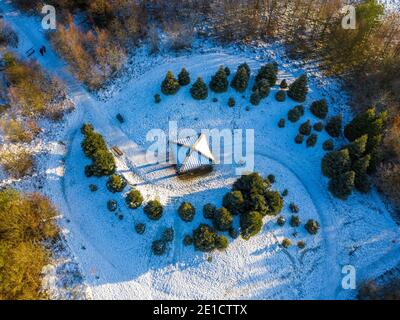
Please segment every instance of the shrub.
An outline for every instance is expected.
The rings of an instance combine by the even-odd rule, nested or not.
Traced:
[[[85,135],[84,139],[81,145],[84,152],[87,157],[93,159],[96,152],[102,150],[107,150],[107,146],[103,138],[100,134],[93,131]]]
[[[227,231],[232,225],[233,221],[233,217],[231,213],[226,208],[222,207],[223,208],[218,209],[215,214],[213,219],[213,223],[215,228],[220,231]]]
[[[193,241],[195,249],[200,251],[207,252],[213,251],[216,247],[216,243],[218,235],[217,234],[215,230],[215,229],[208,225],[204,224],[200,224],[198,228],[193,231]]]
[[[107,207],[110,212],[114,212],[118,209],[118,205],[116,201],[114,200],[109,200],[107,203]]]
[[[354,187],[355,175],[354,171],[349,171],[333,177],[329,182],[329,186],[328,187],[331,193],[336,197],[340,199],[345,200],[350,196]]]
[[[158,220],[162,217],[163,211],[163,207],[159,201],[157,200],[152,200],[154,201],[149,201],[144,208],[144,211],[148,217],[152,220]]]
[[[144,233],[146,228],[145,224],[141,223],[136,223],[135,226],[135,230],[139,235],[140,233],[140,235]]]
[[[234,107],[236,103],[234,98],[232,97],[231,96],[228,100],[228,106],[232,108]]]
[[[328,108],[326,99],[322,99],[320,100],[319,100],[312,102],[310,109],[311,113],[318,118],[323,119],[325,119],[328,113]]]
[[[332,139],[329,139],[325,141],[322,146],[324,151],[332,151],[334,148],[334,143]]]
[[[192,236],[191,236],[187,234],[186,234],[183,239],[183,244],[186,246],[192,245],[193,244],[193,240]]]
[[[35,164],[34,157],[28,150],[20,149],[19,150],[2,152],[0,155],[0,164],[3,168],[7,174],[9,174],[12,178],[17,179],[21,179],[27,175],[32,174]]]
[[[212,77],[209,85],[211,90],[217,93],[222,93],[227,91],[228,87],[228,82],[224,67],[222,65],[214,76],[212,76]]]
[[[294,215],[291,217],[290,224],[293,227],[299,227],[300,225],[300,220],[299,216],[295,215]]]
[[[292,203],[294,202],[290,203],[289,208],[292,213],[298,213],[300,210],[298,206],[294,203]]]
[[[252,105],[259,105],[260,101],[261,101],[261,97],[259,93],[259,91],[256,91],[252,93],[250,97],[250,101]]]
[[[283,207],[283,200],[278,191],[271,191],[269,190],[265,192],[265,199],[267,203],[268,209],[267,215],[276,215],[280,213]]]
[[[276,178],[275,175],[271,174],[270,173],[267,177],[268,180],[270,184],[272,184],[276,182]]]
[[[216,211],[217,210],[215,205],[211,204],[212,203],[208,203],[203,206],[203,216],[207,219],[213,219]]]
[[[304,102],[306,98],[308,91],[308,85],[307,76],[304,74],[298,78],[289,86],[288,95],[289,97],[298,102]]]
[[[292,245],[292,243],[289,239],[285,238],[284,238],[281,244],[282,244],[283,247],[287,249],[288,248]]]
[[[311,122],[312,121],[308,120],[302,124],[301,125],[299,129],[299,133],[303,135],[310,135],[311,131]]]
[[[351,167],[351,162],[348,149],[344,149],[339,151],[333,151],[329,152],[323,157],[322,162],[322,172],[324,176],[331,178],[338,176],[344,173],[349,171]]]
[[[283,89],[287,89],[288,87],[288,85],[286,79],[283,79],[280,84],[280,88]]]
[[[232,190],[235,191],[241,191],[243,196],[248,199],[249,198],[251,193],[256,194],[263,194],[265,189],[265,182],[263,178],[257,173],[252,173],[247,175],[243,175],[238,179],[234,182]]]
[[[156,102],[157,104],[161,102],[161,98],[160,94],[155,94],[154,97],[155,104]]]
[[[236,73],[233,79],[232,78],[231,87],[233,88],[237,91],[241,93],[243,93],[246,89],[247,88],[250,77],[250,70],[248,66],[246,65],[240,65],[238,68]]]
[[[293,109],[289,110],[288,115],[288,119],[293,123],[298,121],[304,114],[304,107],[301,105],[294,107]]]
[[[282,102],[286,100],[286,91],[282,90],[280,90],[276,93],[275,97],[277,101]]]
[[[215,103],[218,102],[218,98],[215,97],[211,100]]]
[[[239,191],[232,191],[228,193],[223,197],[223,207],[227,209],[228,211],[234,215],[237,215],[244,211],[244,198],[241,192]]]
[[[114,174],[110,176],[107,182],[107,188],[110,192],[114,193],[118,192],[122,192],[125,187],[126,187],[127,183],[126,179],[122,176],[120,175]]]
[[[208,95],[208,89],[206,85],[201,77],[199,77],[193,85],[190,90],[191,95],[194,99],[199,100],[203,100],[207,99]]]
[[[340,113],[339,115],[331,117],[328,121],[328,122],[325,129],[328,134],[332,137],[334,137],[336,138],[340,136],[342,128],[342,116]]]
[[[262,99],[267,97],[269,95],[270,91],[270,87],[268,81],[264,79],[262,79],[260,80],[255,82],[255,83],[252,90],[254,92],[258,91],[259,94]]]
[[[324,126],[322,122],[318,122],[313,125],[313,129],[318,132],[321,132],[324,128]]]
[[[225,236],[221,235],[220,235],[216,237],[216,244],[215,242],[216,249],[221,250],[225,250],[228,246],[228,240]]]
[[[229,77],[231,73],[231,71],[229,67],[227,65],[224,70],[227,77]]]
[[[163,233],[162,240],[166,242],[170,242],[173,241],[174,237],[174,229],[171,227],[169,227],[165,229]]]
[[[263,225],[262,216],[259,212],[254,211],[250,211],[252,212],[243,213],[240,217],[241,235],[243,239],[248,240],[253,236],[259,233],[260,232]]]
[[[133,189],[128,193],[126,198],[126,202],[129,208],[133,209],[137,209],[138,208],[142,205],[143,201],[143,197],[139,190],[137,190]]]
[[[284,226],[286,222],[285,218],[281,216],[279,218],[278,216],[277,223],[279,226]]]
[[[168,95],[173,95],[177,93],[179,91],[180,87],[178,80],[176,80],[172,72],[173,71],[168,71],[166,76],[161,85],[161,90],[163,94]]]
[[[287,196],[289,192],[288,189],[284,189],[282,193],[282,197],[286,197]]]
[[[178,75],[178,81],[180,86],[185,86],[189,84],[190,84],[190,76],[188,72],[185,68],[182,68],[179,74]]]
[[[84,123],[81,128],[81,133],[84,135],[88,135],[94,132],[94,127],[89,123]]]
[[[239,231],[236,229],[232,227],[231,227],[228,232],[229,232],[229,236],[233,239],[234,239],[238,238],[239,234]]]
[[[257,82],[264,79],[268,81],[269,85],[271,87],[275,85],[277,80],[277,74],[278,70],[277,70],[276,66],[271,63],[269,64],[267,64],[261,67],[256,77],[256,82]]]
[[[304,249],[306,245],[304,241],[299,241],[298,240],[297,245],[299,249]]]
[[[193,205],[191,203],[187,202],[183,202],[180,206],[178,210],[179,215],[183,221],[187,222],[191,222],[194,218],[195,214],[195,209]]]
[[[114,173],[116,169],[116,165],[115,160],[112,154],[106,150],[97,150],[93,156],[94,161],[93,159],[92,171],[93,175],[97,177],[105,176],[109,176],[113,174]]]
[[[96,192],[98,189],[97,185],[93,184],[91,184],[90,183],[89,188],[91,192]]]
[[[284,128],[285,126],[285,118],[284,120],[283,118],[279,120],[278,125],[279,128]]]
[[[316,145],[318,138],[319,137],[315,134],[312,134],[307,138],[306,143],[307,147],[314,147]]]
[[[305,225],[305,228],[309,233],[313,235],[317,234],[320,227],[319,223],[316,221],[312,219],[309,219]]]
[[[166,247],[166,242],[162,240],[154,240],[152,244],[152,250],[153,254],[157,255],[158,256],[164,255],[166,253],[167,245]]]
[[[92,177],[93,175],[93,165],[87,165],[86,167],[85,165],[84,172],[85,176],[88,178]]]
[[[295,143],[298,144],[302,144],[304,140],[304,136],[301,134],[297,134],[295,138]]]

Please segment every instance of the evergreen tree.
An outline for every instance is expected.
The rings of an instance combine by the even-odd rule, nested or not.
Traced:
[[[178,76],[178,81],[181,87],[182,86],[186,86],[186,85],[190,84],[190,76],[188,71],[184,68],[183,67]]]
[[[199,100],[205,100],[208,96],[208,90],[207,85],[206,85],[201,77],[200,76],[192,86],[190,90],[191,95],[194,99]]]
[[[250,77],[250,70],[247,65],[247,64],[238,67],[237,71],[233,79],[232,78],[231,87],[233,88],[237,91],[241,93],[243,93],[246,89],[247,88]]]
[[[286,100],[286,91],[282,90],[278,90],[280,91],[277,91],[275,97],[277,101],[282,102]]]
[[[172,72],[173,71],[168,71],[166,76],[161,85],[161,90],[163,94],[168,95],[173,95],[177,93],[180,87],[179,83],[175,78]]]
[[[253,92],[250,98],[250,101],[252,105],[259,105],[260,101],[261,101],[261,97],[258,90],[254,92]]]
[[[311,104],[310,110],[313,115],[321,119],[325,119],[328,113],[328,108],[326,99],[323,99],[315,101]]]
[[[262,216],[260,213],[255,211],[250,211],[252,212],[245,213],[240,216],[241,235],[243,239],[248,240],[253,236],[259,233],[260,232],[263,225]]]
[[[348,149],[344,149],[339,151],[332,151],[328,153],[323,157],[322,162],[322,172],[324,176],[332,178],[342,174],[349,171],[351,167],[351,162]]]
[[[270,86],[267,80],[266,79],[262,79],[256,82],[255,83],[252,90],[253,92],[258,91],[260,95],[261,98],[265,98],[269,95],[270,91]]]
[[[275,85],[277,80],[277,68],[271,63],[272,64],[267,64],[261,67],[256,77],[256,82],[257,82],[263,79],[267,80],[270,86],[271,87]]]
[[[239,191],[232,191],[228,193],[223,197],[223,207],[224,207],[230,211],[233,215],[237,215],[241,213],[244,209],[244,199],[242,193]]]
[[[288,87],[287,80],[285,79],[283,79],[280,84],[280,88],[283,89],[287,89]]]
[[[339,137],[342,129],[342,116],[340,113],[339,115],[331,117],[328,121],[327,125],[326,125],[325,129],[330,136],[335,138]]]
[[[289,97],[298,102],[305,102],[308,91],[308,85],[307,76],[304,74],[298,78],[289,86],[288,95]]]
[[[349,171],[333,177],[329,182],[329,189],[332,194],[336,197],[340,199],[345,200],[350,196],[352,192],[354,187],[355,178],[355,174],[353,171]]]
[[[311,122],[312,121],[308,120],[302,124],[301,125],[299,129],[299,132],[304,135],[310,135],[311,133]]]
[[[364,154],[365,153],[368,139],[368,135],[364,135],[354,141],[345,147],[349,150],[349,152],[350,156],[353,160],[361,158]]]
[[[227,231],[232,225],[233,221],[233,217],[229,210],[223,207],[216,211],[214,216],[213,221],[215,228],[220,231]]]
[[[209,85],[211,90],[217,93],[222,93],[227,91],[228,87],[228,82],[224,67],[222,65],[214,76],[212,76],[212,77]]]

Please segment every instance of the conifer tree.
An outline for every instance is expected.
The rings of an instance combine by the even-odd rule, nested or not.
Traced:
[[[246,89],[247,88],[250,77],[250,70],[246,63],[244,64],[239,66],[235,75],[231,83],[231,87],[235,89],[237,91],[241,93],[243,93]]]
[[[161,90],[163,94],[168,95],[173,95],[177,93],[180,87],[179,83],[175,78],[172,72],[173,71],[168,71],[167,75],[166,76],[161,85]]]
[[[185,68],[182,68],[182,69],[178,76],[178,81],[180,85],[181,86],[185,86],[189,84],[190,84],[190,76],[188,72]]]
[[[212,77],[209,85],[211,90],[217,93],[222,93],[227,91],[228,87],[228,83],[227,76],[225,70],[223,66],[222,65],[214,76],[212,76]]]
[[[305,102],[308,91],[308,85],[307,76],[304,74],[298,78],[289,86],[288,95],[289,97],[298,102]]]
[[[199,77],[193,85],[190,90],[190,92],[193,98],[197,100],[205,100],[208,96],[208,90],[207,85],[206,85],[201,77]]]
[[[342,129],[342,116],[340,113],[339,115],[331,117],[328,121],[328,122],[325,128],[327,132],[330,136],[335,138],[339,137]]]

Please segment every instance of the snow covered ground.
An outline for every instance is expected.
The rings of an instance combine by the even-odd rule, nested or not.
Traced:
[[[287,123],[285,129],[278,129],[277,124],[296,103],[290,100],[280,103],[274,100],[274,91],[257,107],[251,106],[249,101],[250,90],[246,91],[244,99],[233,91],[219,95],[210,94],[206,101],[195,101],[190,96],[188,86],[172,97],[162,96],[161,104],[155,104],[153,99],[167,70],[173,70],[175,74],[185,65],[193,80],[201,75],[207,82],[221,64],[228,65],[233,72],[240,63],[248,62],[254,74],[259,67],[270,59],[277,61],[280,69],[279,78],[291,80],[304,71],[298,65],[285,59],[282,47],[276,46],[241,51],[236,48],[224,48],[208,46],[185,56],[151,57],[140,54],[117,89],[102,94],[109,99],[99,99],[88,92],[71,76],[64,62],[49,49],[46,57],[35,56],[43,67],[61,77],[67,82],[76,111],[68,116],[55,137],[47,137],[48,152],[40,159],[41,169],[46,172],[44,190],[56,204],[64,216],[60,221],[69,247],[78,263],[92,298],[99,299],[311,299],[353,298],[356,292],[341,289],[342,265],[355,265],[358,280],[377,276],[400,262],[399,230],[376,192],[365,195],[355,194],[346,202],[335,200],[326,189],[327,180],[321,176],[320,163],[323,153],[321,145],[327,138],[326,132],[318,134],[318,145],[314,148],[294,144],[294,138],[300,124],[306,120],[317,121],[306,108],[306,115],[296,124]],[[296,238],[292,235],[295,230],[287,225],[283,228],[276,226],[276,219],[266,219],[262,232],[247,242],[241,239],[231,240],[226,252],[203,254],[183,245],[182,238],[204,220],[201,213],[202,206],[209,201],[221,206],[221,198],[237,177],[233,165],[219,165],[213,173],[207,177],[189,181],[177,180],[172,169],[160,164],[149,164],[144,161],[144,152],[149,145],[145,138],[148,131],[155,128],[167,129],[170,121],[177,121],[179,128],[208,129],[255,129],[255,170],[264,175],[272,173],[278,178],[274,188],[280,191],[288,189],[283,216],[290,218],[288,203],[295,202],[300,208],[300,217],[303,223],[312,217],[322,223],[318,236],[309,236],[301,226]],[[83,167],[90,162],[82,154],[80,145],[82,138],[79,129],[83,122],[91,122],[97,131],[103,134],[109,146],[118,145],[126,154],[118,162],[118,170],[145,195],[145,200],[157,198],[166,206],[163,218],[155,223],[148,220],[141,208],[136,210],[126,209],[122,195],[113,195],[106,191],[106,179],[84,178]],[[48,44],[36,18],[19,16],[3,1],[0,6],[6,13],[5,18],[19,34],[21,42],[19,50],[22,54],[28,48]],[[310,92],[305,106],[315,99],[327,97],[331,113],[347,110],[346,98],[336,81],[323,77],[315,70],[310,73]],[[174,226],[175,239],[165,256],[157,257],[151,254],[150,244],[159,237],[166,226]],[[177,208],[182,201],[191,201],[197,210],[196,219],[188,225],[177,216]],[[295,245],[286,250],[278,244],[285,237],[306,241],[307,247],[300,251]],[[110,199],[115,199],[119,204],[122,220],[107,211],[106,203]],[[141,236],[134,232],[135,222],[146,222],[146,233]],[[235,96],[236,106],[230,109],[226,103],[230,96]],[[114,117],[120,112],[126,120],[122,125]],[[99,190],[93,194],[88,188],[91,183],[98,185]],[[219,102],[211,102],[215,95]]]

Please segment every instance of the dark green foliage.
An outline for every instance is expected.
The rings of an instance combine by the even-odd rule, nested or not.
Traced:
[[[251,72],[249,65],[247,63],[243,63],[239,65],[238,68],[239,69],[244,69],[246,72],[249,78],[250,78]]]
[[[300,210],[298,206],[294,203],[290,203],[289,208],[290,209],[292,213],[298,213]]]
[[[320,100],[319,100],[312,102],[310,109],[311,113],[315,116],[321,119],[325,119],[328,113],[328,107],[326,99],[322,99]]]
[[[299,216],[295,215],[294,215],[291,217],[290,224],[292,227],[299,227],[301,222],[300,223],[300,219]]]
[[[288,248],[292,245],[292,244],[291,240],[290,240],[286,238],[284,238],[281,244],[282,244],[283,247],[287,249]]]
[[[234,215],[237,215],[241,213],[244,209],[244,198],[241,192],[239,191],[232,191],[228,193],[223,197],[223,207],[225,207],[228,211]]]
[[[335,116],[334,116],[329,119],[325,129],[330,136],[336,138],[340,136],[342,128],[342,115],[340,114]]]
[[[238,238],[239,234],[239,231],[236,229],[232,227],[231,227],[228,232],[229,232],[229,236],[233,239],[234,239]]]
[[[194,218],[195,214],[195,209],[193,205],[191,203],[187,202],[183,202],[180,206],[178,210],[179,215],[183,221],[187,222],[191,222]]]
[[[114,212],[117,210],[118,206],[116,201],[114,200],[109,200],[107,203],[107,207],[109,211]]]
[[[345,200],[350,196],[354,187],[355,178],[355,174],[353,171],[349,171],[339,175],[335,175],[329,182],[329,183],[328,187],[331,193],[336,197],[340,199]]]
[[[265,182],[263,178],[257,173],[252,173],[247,175],[243,175],[238,179],[234,182],[232,190],[235,191],[241,191],[242,194],[247,200],[250,196],[250,194],[263,194],[265,189]]]
[[[349,171],[351,167],[351,162],[348,149],[344,149],[339,151],[332,151],[326,154],[322,160],[322,172],[324,176],[331,178],[336,177],[340,175]]]
[[[141,223],[136,223],[135,226],[135,230],[139,235],[140,233],[140,235],[144,233],[146,228],[145,224]]]
[[[249,239],[260,232],[263,225],[262,216],[259,212],[253,211],[242,214],[240,217],[241,235],[243,239],[247,240]]]
[[[347,150],[348,148],[349,154],[350,156],[353,161],[361,157],[365,154],[367,145],[368,137],[367,135],[364,135],[359,138],[358,138],[346,146]]]
[[[208,96],[208,89],[206,85],[201,77],[200,76],[192,86],[190,90],[191,95],[194,99],[199,100],[205,100]]]
[[[157,104],[161,102],[161,98],[160,94],[155,94],[154,97],[155,104],[156,102]]]
[[[193,239],[191,235],[186,234],[183,239],[183,244],[186,246],[188,246],[193,244]]]
[[[271,174],[270,173],[267,177],[268,180],[270,184],[272,184],[276,182],[276,178],[275,175]]]
[[[289,86],[288,95],[289,97],[298,102],[305,102],[308,91],[308,85],[307,76],[304,74],[298,78]]]
[[[93,159],[96,152],[100,150],[107,150],[107,146],[103,138],[100,134],[93,131],[89,131],[86,135],[85,133],[84,139],[81,145],[84,152],[87,157]]]
[[[130,209],[136,209],[138,208],[142,205],[143,201],[143,197],[139,190],[133,189],[127,194],[126,199],[126,203]]]
[[[162,236],[162,240],[166,242],[170,242],[173,241],[174,237],[174,229],[171,227],[169,227],[165,229]]]
[[[261,98],[265,98],[269,95],[270,91],[270,86],[267,80],[265,79],[261,79],[254,84],[252,91],[254,92],[258,91],[259,94]]]
[[[261,67],[256,77],[256,82],[260,81],[260,80],[264,79],[268,81],[270,87],[274,86],[276,84],[277,78],[277,73],[278,71],[276,65],[275,65],[271,63],[269,64],[267,64]]]
[[[216,211],[217,210],[215,205],[211,204],[212,203],[208,203],[204,205],[203,210],[203,216],[207,219],[213,219]]]
[[[90,183],[89,188],[91,192],[96,192],[98,189],[97,185],[93,184],[91,184]]]
[[[313,125],[313,129],[318,132],[321,132],[324,128],[324,126],[322,122],[318,122]]]
[[[279,226],[284,226],[286,222],[285,218],[281,216],[279,218],[278,216],[277,223]]]
[[[303,135],[310,135],[311,133],[311,122],[312,121],[308,120],[302,124],[301,125],[299,129],[299,133]]]
[[[223,250],[227,248],[228,246],[228,240],[225,236],[221,235],[217,236],[215,244],[217,250]]]
[[[359,192],[364,193],[368,193],[371,189],[372,185],[371,180],[367,174],[371,159],[371,155],[366,155],[366,156],[359,158],[353,162],[352,167],[352,169],[355,173],[355,182],[354,180],[355,187]]]
[[[214,225],[215,228],[220,231],[227,231],[232,225],[233,221],[233,217],[229,210],[223,207],[216,211],[213,221]]]
[[[119,112],[116,116],[117,120],[121,123],[124,123],[125,121],[123,117]]]
[[[254,92],[253,92],[250,97],[250,101],[252,105],[259,105],[260,101],[261,101],[261,97],[258,90]]]
[[[94,129],[92,125],[88,123],[84,123],[81,128],[81,133],[85,135],[89,135],[89,134],[94,132]]]
[[[115,160],[112,154],[107,150],[97,150],[93,156],[93,160],[92,171],[93,175],[97,177],[106,176],[112,175],[115,172],[116,168]]]
[[[371,190],[372,186],[372,183],[370,177],[365,173],[366,174],[356,175],[355,178],[354,185],[357,190],[362,193],[367,193]]]
[[[284,120],[283,118],[279,120],[278,125],[279,128],[284,128],[285,126],[285,118]]]
[[[226,76],[229,77],[231,73],[231,71],[229,67],[225,67],[225,70],[224,68]]]
[[[266,197],[262,194],[254,193],[255,194],[251,194],[249,198],[246,202],[246,208],[245,212],[252,211],[256,211],[260,213],[260,214],[264,216],[268,214],[269,210],[269,209],[268,205],[266,201]]]
[[[313,235],[317,234],[320,227],[319,223],[316,221],[312,219],[309,219],[305,225],[305,228],[309,233]]]
[[[148,217],[152,220],[158,220],[162,217],[163,211],[163,207],[159,201],[157,200],[152,200],[154,201],[149,201],[144,208],[144,211]]]
[[[222,65],[214,76],[212,76],[212,77],[209,85],[211,90],[217,93],[222,93],[227,91],[228,87],[228,82],[224,67]]]
[[[322,146],[324,151],[332,151],[334,148],[334,143],[332,139],[329,139],[325,141]]]
[[[266,204],[267,202],[268,209],[267,214],[270,215],[275,215],[279,214],[282,210],[283,206],[283,200],[279,192],[270,190],[266,190],[264,193]]]
[[[277,101],[282,102],[286,100],[286,91],[282,90],[280,90],[276,93],[275,97]]]
[[[185,86],[189,84],[190,84],[190,76],[188,71],[184,68],[182,68],[178,76],[178,81],[180,86]]]
[[[214,251],[212,250],[216,249],[216,244],[218,235],[213,227],[210,226],[205,224],[200,224],[198,228],[193,231],[193,241],[195,249],[200,251],[207,252]]]
[[[176,80],[172,72],[173,71],[168,71],[166,76],[161,85],[161,90],[163,94],[168,95],[173,95],[177,93],[180,88],[180,86],[178,80]]]
[[[166,247],[166,242],[162,240],[155,240],[154,242],[153,240],[152,246],[151,246],[153,254],[159,256],[163,255],[166,253],[167,245]]]
[[[297,242],[297,245],[299,249],[304,249],[306,245],[305,242],[300,240],[300,241]]]
[[[280,84],[280,88],[283,89],[287,89],[288,87],[288,85],[286,79],[283,79]]]
[[[315,134],[312,134],[307,138],[306,143],[307,147],[314,147],[316,145],[318,138],[319,137]]]
[[[247,88],[250,77],[250,70],[246,63],[244,64],[239,66],[235,75],[233,79],[232,78],[231,87],[233,88],[237,91],[241,93],[243,93],[246,89]]]
[[[289,192],[288,189],[284,189],[282,193],[282,197],[286,197],[287,196]]]
[[[107,188],[110,192],[114,193],[118,192],[122,192],[125,187],[126,187],[127,183],[126,179],[122,176],[120,175],[114,174],[110,176],[107,182]]]
[[[85,165],[84,172],[85,176],[88,178],[92,177],[93,175],[93,165],[87,165],[86,167]]]
[[[236,103],[234,98],[232,97],[231,96],[228,100],[228,106],[232,108],[233,107],[234,107]]]
[[[299,105],[289,110],[288,115],[288,119],[293,123],[298,121],[304,114],[304,107],[301,105]]]
[[[304,135],[300,134],[299,134],[297,135],[296,135],[295,139],[295,143],[298,144],[302,144],[304,140]]]

